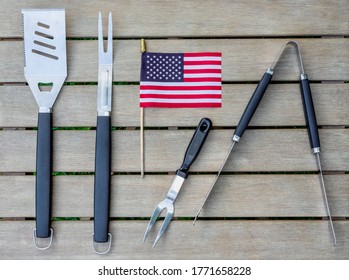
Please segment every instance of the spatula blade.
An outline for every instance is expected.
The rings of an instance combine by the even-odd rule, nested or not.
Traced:
[[[55,101],[66,78],[67,74],[66,43],[66,36],[65,13],[65,9],[22,9],[23,19],[24,41],[25,67],[24,70],[25,77],[40,108],[40,112],[45,112],[50,111]],[[50,86],[50,90],[42,87],[43,85]]]

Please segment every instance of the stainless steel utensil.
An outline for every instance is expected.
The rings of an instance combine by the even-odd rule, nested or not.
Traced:
[[[38,249],[43,250],[49,248],[52,242],[53,231],[50,227],[51,201],[51,183],[52,161],[52,107],[67,76],[65,9],[25,9],[21,11],[23,15],[25,64],[24,73],[27,81],[39,107],[38,120],[37,145],[36,164],[36,227],[33,232],[34,240],[34,244]],[[38,246],[38,239],[42,238],[50,238],[47,246]]]

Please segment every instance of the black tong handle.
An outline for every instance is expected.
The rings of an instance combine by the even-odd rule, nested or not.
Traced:
[[[188,176],[188,172],[191,165],[194,162],[198,155],[205,141],[212,126],[212,124],[211,120],[207,118],[203,118],[199,123],[191,140],[187,148],[181,168],[176,171],[176,174],[186,179]]]
[[[314,153],[316,152],[320,152],[320,143],[317,125],[317,123],[313,101],[310,88],[309,81],[306,75],[302,73],[301,77],[300,86],[304,112],[306,122],[308,133],[311,149],[313,149]]]
[[[234,136],[233,140],[237,142],[239,141],[246,129],[258,106],[271,80],[272,76],[272,70],[268,69],[268,71],[264,74],[262,78],[258,84],[252,96],[249,101],[241,118],[234,133]]]
[[[37,142],[36,161],[36,237],[41,238],[48,238],[51,234],[50,228],[51,212],[51,184],[52,162],[52,113],[38,113],[38,120]]]
[[[110,116],[98,116],[97,119],[96,140],[95,161],[95,170],[94,193],[94,241],[101,243],[108,242],[109,224],[110,200],[110,186],[111,164],[111,120]]]

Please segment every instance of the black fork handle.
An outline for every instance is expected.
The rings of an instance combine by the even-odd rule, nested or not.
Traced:
[[[111,165],[111,116],[98,116],[97,119],[96,142],[95,159],[95,171],[94,194],[94,241],[100,243],[108,242],[109,224],[110,200],[110,187]]]
[[[184,159],[180,169],[177,170],[176,174],[186,179],[188,176],[188,172],[190,167],[197,157],[205,141],[212,126],[212,124],[211,120],[207,118],[203,118],[199,123],[189,144],[185,153]]]
[[[270,82],[272,77],[272,72],[269,68],[268,71],[264,74],[262,78],[258,84],[252,96],[249,101],[241,118],[234,133],[234,139],[238,141],[245,131],[257,108]]]
[[[38,120],[37,142],[36,161],[36,237],[41,238],[46,238],[50,237],[51,203],[51,184],[52,162],[52,113],[38,113]]]
[[[317,125],[317,123],[314,106],[310,87],[308,77],[304,74],[302,74],[301,77],[300,86],[304,112],[306,122],[308,133],[311,148],[315,152],[314,148],[315,149],[320,149],[320,143]]]

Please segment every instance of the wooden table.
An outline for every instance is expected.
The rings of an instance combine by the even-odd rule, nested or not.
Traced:
[[[51,2],[2,0],[0,15],[0,259],[314,259],[349,259],[349,100],[349,1],[237,1],[99,1],[57,1]],[[53,110],[54,139],[52,208],[54,236],[53,246],[44,252],[34,249],[31,233],[35,225],[35,165],[37,106],[23,75],[24,64],[21,8],[66,8],[68,77]],[[223,56],[223,107],[219,109],[145,109],[145,178],[140,178],[139,131],[139,106],[140,38],[146,38],[148,52],[221,51]],[[98,64],[97,49],[97,19],[99,9],[106,20],[108,11],[113,12],[114,38],[114,94],[113,99],[111,231],[114,237],[111,252],[101,257],[92,251],[93,213],[93,184]],[[299,90],[299,71],[295,49],[288,48],[275,70],[273,81],[241,141],[235,148],[196,225],[192,227],[192,221],[228,150],[233,132],[248,101],[262,75],[275,59],[283,44],[290,39],[297,40],[301,48],[305,69],[310,79],[322,146],[321,156],[330,206],[333,216],[338,245],[333,246],[321,192],[315,159],[310,150]],[[180,193],[175,205],[175,216],[166,233],[155,248],[150,247],[160,226],[159,222],[145,244],[140,243],[154,206],[165,197],[175,171],[180,165],[187,145],[201,117],[211,117],[214,126],[201,153],[191,169],[191,175]]]

